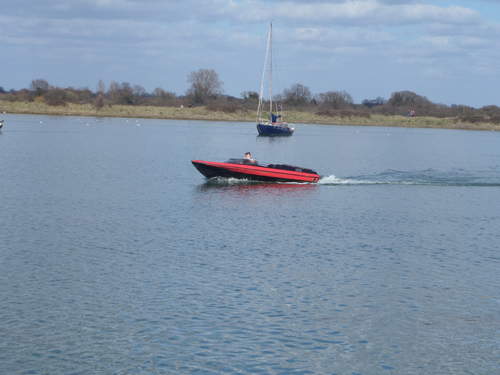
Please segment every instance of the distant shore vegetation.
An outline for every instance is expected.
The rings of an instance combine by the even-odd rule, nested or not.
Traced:
[[[224,94],[222,82],[215,71],[211,69],[200,69],[189,74],[187,80],[190,86],[184,95],[178,95],[171,91],[156,87],[152,92],[148,92],[141,86],[128,83],[111,81],[107,86],[101,79],[94,92],[87,88],[65,88],[54,86],[44,79],[34,79],[28,88],[7,91],[0,85],[0,112],[98,116],[113,116],[236,121],[255,121],[259,93],[252,91],[242,92],[240,98]],[[486,130],[500,130],[500,107],[493,105],[476,108],[465,105],[447,105],[434,103],[425,97],[410,91],[396,91],[387,99],[380,97],[365,100],[355,104],[349,92],[336,90],[313,94],[308,87],[300,83],[296,83],[274,96],[273,100],[282,104],[288,121],[292,122],[333,124],[452,128]]]

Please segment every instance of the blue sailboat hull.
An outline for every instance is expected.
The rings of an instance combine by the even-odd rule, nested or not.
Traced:
[[[260,136],[291,136],[293,133],[294,129],[289,127],[286,125],[279,125],[263,124],[259,123],[258,125],[257,123],[257,129]]]

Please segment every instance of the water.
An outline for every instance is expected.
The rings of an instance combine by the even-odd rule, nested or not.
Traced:
[[[282,139],[257,138],[254,124],[4,115],[7,123],[0,136],[0,373],[5,374],[416,374],[500,374],[500,133],[489,132],[296,125],[295,136]],[[323,177],[318,185],[264,184],[227,180],[206,182],[190,163],[191,158],[220,161],[241,155],[248,150],[261,162],[283,162],[316,169]]]

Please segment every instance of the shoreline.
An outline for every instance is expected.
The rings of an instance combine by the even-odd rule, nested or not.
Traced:
[[[208,121],[241,122],[256,122],[256,116],[254,111],[242,111],[230,112],[211,111],[203,107],[186,108],[121,105],[106,106],[98,110],[90,104],[76,104],[70,103],[64,106],[50,106],[42,102],[16,102],[0,101],[0,112],[14,114],[31,114],[63,116],[102,117],[114,117],[156,119]],[[368,117],[355,116],[343,117],[338,116],[332,117],[320,115],[314,113],[298,111],[288,111],[285,118],[291,123],[346,126],[368,126],[414,128],[428,128],[466,130],[500,131],[500,124],[486,123],[472,123],[460,122],[457,118],[415,117],[407,117],[395,115],[372,115]]]

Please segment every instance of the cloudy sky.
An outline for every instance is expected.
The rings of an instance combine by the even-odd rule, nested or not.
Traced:
[[[53,85],[64,87],[87,87],[95,91],[99,79],[143,85],[149,92],[158,87],[183,95],[188,87],[187,77],[190,72],[203,68],[214,69],[224,83],[224,93],[236,96],[247,90],[258,91],[265,50],[265,40],[269,22],[273,21],[274,39],[274,91],[280,91],[295,83],[302,83],[316,93],[334,90],[344,90],[350,93],[356,102],[379,96],[388,98],[392,92],[402,90],[414,91],[436,102],[480,106],[500,103],[500,0],[205,0],[0,0],[1,86],[7,89],[28,88],[32,79],[43,78]]]

